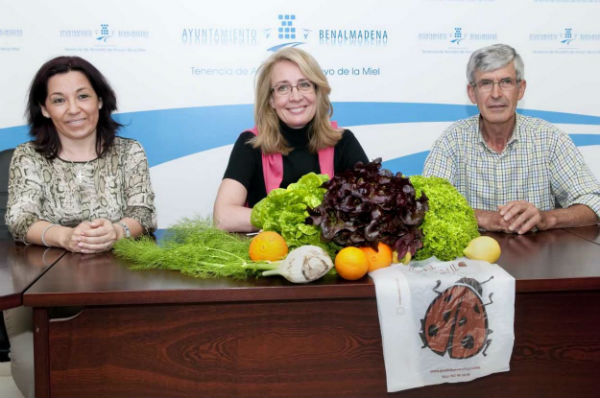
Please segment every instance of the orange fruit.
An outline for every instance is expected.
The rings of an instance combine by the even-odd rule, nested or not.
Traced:
[[[377,251],[370,247],[362,247],[361,249],[365,254],[367,259],[368,267],[368,271],[370,272],[380,268],[386,267],[392,264],[393,254],[392,249],[386,244],[382,242],[379,242]]]
[[[283,259],[288,253],[288,247],[283,237],[275,231],[262,231],[251,240],[249,247],[249,255],[251,260],[256,261],[275,261]]]
[[[368,271],[368,264],[366,255],[360,248],[348,246],[339,251],[335,258],[335,268],[338,274],[343,278],[349,280],[356,280],[362,278]]]

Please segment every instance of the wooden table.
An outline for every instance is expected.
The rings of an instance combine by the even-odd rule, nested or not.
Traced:
[[[16,244],[11,240],[7,239],[0,239],[0,259],[4,259],[0,263],[0,310],[16,307],[22,305],[22,296],[25,290],[64,254],[64,250],[37,246],[27,246]]]
[[[438,385],[391,394],[387,393],[374,285],[368,277],[352,282],[331,278],[307,285],[293,285],[278,277],[247,281],[191,279],[175,272],[159,271],[132,271],[110,254],[91,256],[66,254],[24,294],[24,304],[34,307],[36,390],[37,396],[111,396],[306,397],[453,396],[457,397],[598,396],[600,374],[600,247],[590,235],[599,232],[595,230],[541,232],[525,236],[494,234],[501,244],[503,253],[498,263],[516,278],[515,341],[510,372],[495,374],[466,383]]]
[[[567,231],[583,238],[589,241],[600,245],[600,229],[595,225],[591,225],[593,226],[589,226],[577,228],[573,228],[565,229]]]

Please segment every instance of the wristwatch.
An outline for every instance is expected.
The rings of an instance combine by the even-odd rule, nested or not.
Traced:
[[[122,222],[118,222],[118,226],[119,224],[123,229],[124,233],[124,237],[126,238],[130,238],[131,236],[131,232],[129,228],[126,223]]]

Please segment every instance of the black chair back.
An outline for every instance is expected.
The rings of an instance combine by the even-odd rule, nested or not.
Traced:
[[[8,196],[8,189],[9,169],[10,163],[14,149],[12,147],[11,149],[7,149],[0,152],[0,239],[11,239],[11,237],[6,226],[5,222],[5,218],[6,208]]]
[[[5,224],[5,217],[8,194],[8,189],[9,169],[10,163],[14,149],[10,148],[0,152],[0,239],[12,239],[12,238]],[[9,360],[10,345],[7,334],[2,314],[0,312],[0,362],[4,362]]]

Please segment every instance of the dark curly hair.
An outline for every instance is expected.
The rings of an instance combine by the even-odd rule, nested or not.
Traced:
[[[47,85],[50,78],[55,75],[72,71],[79,71],[86,76],[99,99],[102,101],[102,107],[99,111],[99,116],[96,131],[96,153],[100,158],[110,147],[114,141],[117,131],[122,125],[115,121],[111,115],[117,108],[116,96],[105,78],[96,67],[81,57],[73,56],[60,56],[47,61],[37,72],[31,84],[27,106],[26,114],[30,128],[29,134],[33,137],[35,149],[49,159],[56,158],[61,148],[59,137],[52,120],[43,116],[42,111],[42,106],[45,102],[47,97]]]

